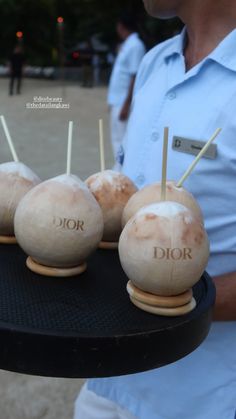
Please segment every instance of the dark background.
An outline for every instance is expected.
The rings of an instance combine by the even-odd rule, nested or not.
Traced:
[[[158,20],[148,17],[144,9],[142,0],[23,0],[0,0],[0,15],[1,19],[0,32],[0,64],[5,64],[6,61],[16,43],[16,31],[22,31],[24,35],[23,41],[27,57],[28,64],[42,66],[58,64],[58,46],[59,42],[57,16],[63,16],[64,20],[64,38],[65,52],[69,51],[80,42],[88,40],[91,35],[98,34],[102,42],[106,43],[112,50],[117,40],[115,30],[115,23],[117,18],[123,10],[128,10],[135,14],[137,18],[141,35],[148,48],[178,32],[182,25],[177,19],[165,21]]]

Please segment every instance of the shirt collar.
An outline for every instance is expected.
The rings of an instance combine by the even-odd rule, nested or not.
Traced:
[[[204,59],[204,61],[208,59],[212,60],[233,71],[236,71],[236,29],[235,29],[226,36],[209,56]],[[175,37],[175,42],[171,43],[167,49],[165,58],[166,60],[172,56],[179,55],[183,56],[184,49],[186,40],[186,26],[180,34]]]
[[[125,42],[129,41],[135,38],[138,38],[139,36],[137,32],[135,32],[131,33],[126,39]]]
[[[172,56],[177,54],[178,55],[183,55],[184,47],[185,47],[186,33],[186,28],[184,28],[181,33],[174,38],[172,44],[171,42],[169,46],[167,49],[165,59],[167,59]]]
[[[227,35],[221,42],[217,47],[209,56],[209,58],[217,62],[223,66],[233,71],[236,71],[236,29],[235,29]]]

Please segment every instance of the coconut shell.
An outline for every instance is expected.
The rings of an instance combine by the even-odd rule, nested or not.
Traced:
[[[19,203],[28,191],[41,182],[38,176],[30,169],[22,163],[18,162],[10,162],[8,163],[4,163],[0,165],[0,235],[13,236],[14,234],[14,217],[16,209]]]
[[[124,227],[131,217],[140,209],[145,206],[159,202],[161,202],[161,183],[158,182],[147,186],[135,193],[130,199],[124,209],[122,217],[122,226]],[[168,181],[166,189],[166,201],[170,201],[177,202],[185,206],[194,212],[194,214],[198,217],[203,221],[203,217],[202,212],[197,202],[193,196],[190,192],[183,188],[178,188],[173,181]]]
[[[130,198],[137,190],[136,186],[134,184],[129,178],[122,174],[111,170],[107,170],[93,175],[86,180],[86,183],[99,204],[102,210],[104,222],[104,232],[102,240],[106,242],[118,242],[122,229],[121,219],[125,206]]]
[[[127,276],[136,287],[146,292],[162,296],[169,296],[181,294],[192,287],[201,277],[206,267],[209,256],[209,244],[207,235],[203,225],[192,211],[180,204],[172,202],[163,202],[145,207],[138,211],[134,217],[127,223],[121,235],[119,245],[119,253],[122,266]]]
[[[67,268],[79,265],[85,261],[88,257],[97,247],[102,237],[103,231],[103,218],[101,209],[91,193],[85,184],[80,179],[75,176],[62,175],[42,183],[30,191],[22,200],[17,209],[15,217],[15,234],[18,242],[25,252],[37,263],[51,267]]]

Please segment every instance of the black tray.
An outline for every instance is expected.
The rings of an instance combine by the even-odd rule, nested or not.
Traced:
[[[197,348],[206,337],[210,328],[212,309],[215,298],[215,287],[206,273],[194,288],[194,295],[197,301],[197,308],[189,314],[182,317],[168,318],[145,313],[136,308],[129,300],[126,290],[127,278],[121,268],[117,252],[99,250],[89,260],[87,272],[77,277],[64,279],[46,278],[30,272],[25,265],[26,256],[18,246],[0,245],[0,369],[35,375],[78,378],[111,376],[135,373],[163,366],[185,356]]]

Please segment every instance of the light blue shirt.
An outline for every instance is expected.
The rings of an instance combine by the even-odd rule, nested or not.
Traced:
[[[218,126],[223,130],[216,142],[218,148],[216,160],[202,159],[184,186],[195,195],[204,213],[206,227],[211,243],[211,256],[208,270],[211,276],[236,271],[236,30],[233,30],[207,58],[186,73],[183,54],[185,31],[180,35],[158,46],[146,55],[142,63],[137,79],[133,103],[133,108],[124,145],[125,156],[123,170],[140,187],[161,179],[162,140],[164,126],[170,126],[170,139],[175,135],[192,139],[207,141]],[[236,321],[226,323],[214,323],[207,339],[198,349],[187,357],[171,365],[150,372],[123,377],[89,381],[89,388],[97,393],[114,401],[130,411],[139,419],[236,419]],[[194,156],[172,150],[172,140],[169,146],[168,179],[179,180],[193,160]]]
[[[131,81],[131,78],[137,74],[140,64],[144,56],[145,52],[145,47],[143,43],[139,37],[137,33],[132,33],[126,40],[122,45],[119,52],[114,65],[109,85],[108,96],[108,104],[111,106],[121,106],[125,101],[127,97]]]

